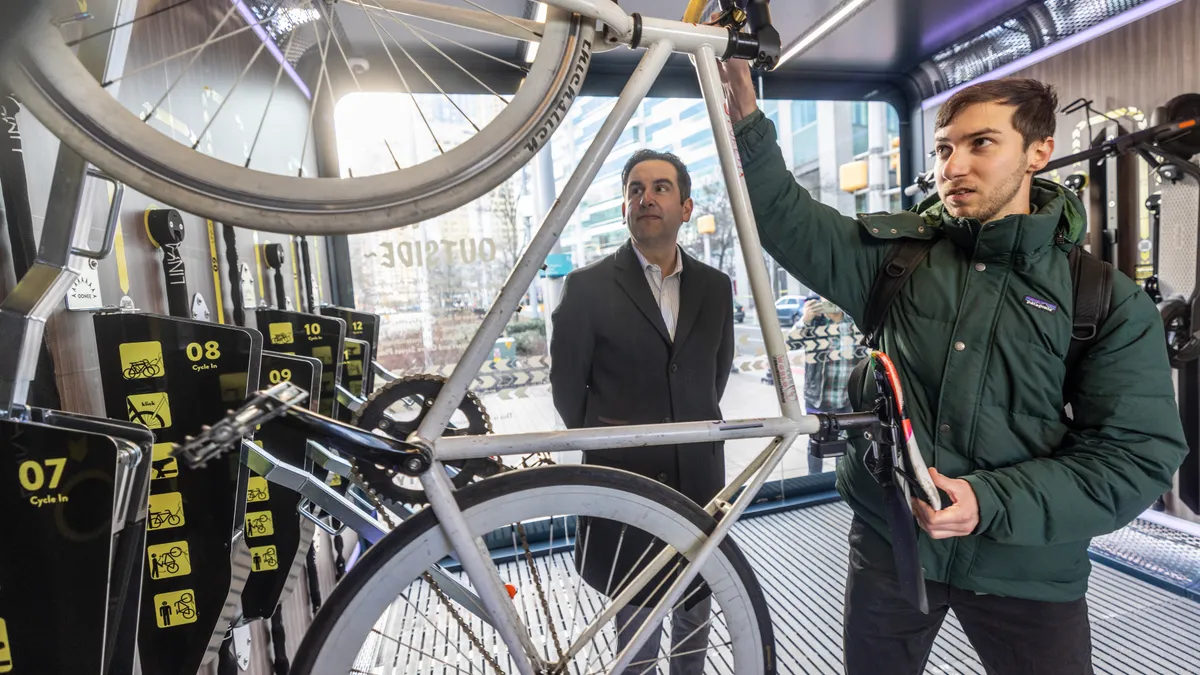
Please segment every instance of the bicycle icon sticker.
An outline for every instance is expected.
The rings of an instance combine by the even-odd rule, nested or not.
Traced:
[[[151,531],[182,526],[185,522],[181,493],[177,492],[149,495],[148,529]]]
[[[252,571],[257,572],[274,570],[278,569],[278,560],[275,545],[251,548],[250,551],[252,558]]]
[[[173,448],[173,443],[157,443],[152,446],[152,469],[151,480],[170,479],[178,476],[179,472],[177,459],[170,454]]]
[[[246,514],[245,536],[252,537],[268,536],[273,534],[273,521],[271,512],[267,511],[261,511],[257,512],[250,512]]]
[[[8,637],[6,623],[4,619],[0,619],[0,673],[4,673],[11,672],[14,668],[12,659],[11,648]]]
[[[148,562],[151,579],[159,580],[188,575],[191,571],[190,562],[190,553],[187,541],[178,541],[148,547]]]
[[[155,595],[153,599],[157,626],[161,628],[165,628],[193,623],[197,621],[197,612],[194,592],[190,588],[180,591],[164,593]]]
[[[282,344],[291,344],[295,341],[291,322],[281,322],[279,323],[270,323],[268,326],[270,343],[275,345]]]
[[[270,497],[268,483],[264,478],[252,475],[249,479],[247,493],[247,501],[251,503],[268,501]]]
[[[119,345],[119,350],[123,377],[128,380],[153,378],[164,375],[163,355],[160,342],[155,341],[144,342],[126,343]]]
[[[168,394],[164,392],[156,393],[131,395],[127,397],[127,411],[129,421],[143,425],[150,429],[162,429],[170,427],[172,423]]]

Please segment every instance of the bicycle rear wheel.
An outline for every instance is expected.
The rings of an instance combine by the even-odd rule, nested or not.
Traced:
[[[435,217],[487,193],[526,164],[549,138],[577,94],[590,59],[594,26],[579,16],[551,7],[543,24],[517,17],[414,0],[344,0],[335,6],[320,0],[266,0],[246,3],[262,7],[266,18],[237,9],[245,3],[215,3],[205,9],[222,17],[205,42],[149,64],[145,69],[165,91],[137,104],[118,102],[96,79],[81,64],[59,30],[46,19],[31,25],[19,60],[5,65],[3,72],[23,106],[72,149],[125,184],[177,208],[223,222],[286,234],[352,234],[402,226]],[[201,145],[205,132],[177,141],[178,121],[155,119],[155,114],[174,92],[224,101],[238,95],[245,75],[269,67],[264,88],[274,81],[263,115],[265,120],[278,90],[305,91],[299,77],[281,77],[292,66],[286,54],[269,63],[253,33],[267,26],[287,37],[285,45],[269,45],[266,32],[260,36],[268,53],[287,52],[296,42],[312,42],[306,51],[320,59],[315,85],[309,82],[309,124],[295,142],[302,167],[313,143],[311,122],[324,96],[326,107],[336,98],[334,87],[362,91],[341,25],[355,21],[367,24],[387,56],[377,67],[395,70],[433,137],[431,156],[409,156],[410,149],[386,145],[397,170],[377,175],[340,178],[304,176],[304,169],[286,174],[253,168],[255,149],[266,125],[254,120],[260,130],[248,152],[240,143],[223,153]],[[447,59],[505,104],[502,109],[482,125],[442,92],[476,132],[468,138],[438,139],[410,85],[419,71],[429,91],[443,91],[435,75],[412,54],[427,60]],[[448,24],[451,31],[476,31],[539,45],[531,65],[507,63],[525,74],[511,98],[498,94],[458,62],[474,48],[442,35]],[[188,72],[209,46],[221,42],[221,50],[236,44],[226,38],[253,41],[242,49],[255,50],[231,88],[213,94],[203,76]],[[198,9],[188,3],[177,3],[158,14],[151,12],[134,21],[167,21],[172,12]],[[200,121],[207,131],[226,108],[222,102],[211,120]],[[109,31],[98,25],[86,31],[98,36]],[[332,71],[343,73],[340,85],[331,82]],[[413,19],[428,18],[433,24],[414,24]]]
[[[543,659],[563,667],[546,672],[573,673],[605,672],[617,654],[613,621],[566,663],[562,656],[609,600],[570,575],[581,567],[587,570],[589,556],[601,558],[599,538],[589,554],[588,534],[564,526],[566,513],[590,523],[599,518],[623,524],[613,561],[622,557],[621,550],[640,531],[681,551],[692,551],[715,526],[715,521],[687,498],[653,481],[624,471],[589,466],[561,465],[519,471],[490,478],[455,493],[472,534],[494,544],[512,539],[512,550],[498,561],[502,578],[515,585],[514,601],[534,644],[544,649]],[[422,579],[423,572],[454,553],[431,509],[426,509],[402,524],[372,548],[339,583],[305,635],[292,667],[296,675],[391,672],[515,672],[495,631]],[[775,673],[774,640],[768,608],[750,565],[730,537],[725,539],[700,572],[712,595],[706,672],[731,672],[743,675]],[[549,522],[549,554],[532,560],[528,551],[547,546],[527,543],[526,532],[546,529]],[[632,575],[602,568],[593,571],[611,577],[611,589],[620,588]],[[687,653],[667,635],[659,658]],[[626,554],[647,562],[654,557],[632,547]],[[654,672],[653,664],[635,662],[631,672]],[[683,601],[699,597],[690,588]]]

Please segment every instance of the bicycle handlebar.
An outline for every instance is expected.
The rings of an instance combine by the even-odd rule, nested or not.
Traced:
[[[1039,173],[1044,173],[1080,162],[1105,157],[1114,157],[1130,151],[1154,148],[1155,152],[1166,154],[1174,159],[1171,155],[1162,149],[1158,145],[1180,135],[1194,132],[1194,128],[1200,124],[1200,118],[1189,118],[1120,136],[1097,146],[1050,162]]]

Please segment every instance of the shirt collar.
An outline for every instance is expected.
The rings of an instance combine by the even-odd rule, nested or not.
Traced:
[[[675,248],[676,252],[674,267],[673,271],[664,278],[669,278],[673,276],[680,275],[682,270],[682,253],[678,243]],[[653,267],[658,267],[654,263],[650,263],[643,255],[636,245],[631,243],[633,249],[643,270]],[[662,273],[660,268],[657,272]]]

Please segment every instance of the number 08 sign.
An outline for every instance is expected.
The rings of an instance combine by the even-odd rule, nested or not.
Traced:
[[[234,531],[245,527],[239,514],[245,503],[249,476],[236,451],[201,469],[192,469],[170,454],[172,445],[214,423],[258,388],[263,337],[258,332],[224,325],[149,314],[113,313],[95,315],[97,346],[107,416],[147,427],[154,435],[147,514],[142,600],[138,638],[143,671],[165,675],[196,673],[208,654],[220,645],[232,616],[226,616],[228,600],[242,589],[232,587],[233,568],[236,556],[246,558],[238,564],[250,565],[248,551],[230,549]],[[27,479],[53,481],[53,467],[30,468]]]

